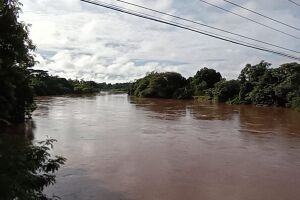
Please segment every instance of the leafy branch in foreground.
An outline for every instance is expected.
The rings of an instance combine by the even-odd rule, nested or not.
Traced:
[[[1,136],[0,141],[0,193],[1,199],[6,200],[16,199],[21,200],[47,200],[56,199],[59,197],[47,197],[43,192],[44,188],[55,183],[56,174],[54,173],[66,162],[66,158],[59,156],[52,157],[49,152],[53,147],[53,143],[57,141],[54,139],[48,139],[34,144],[13,138],[10,136]]]

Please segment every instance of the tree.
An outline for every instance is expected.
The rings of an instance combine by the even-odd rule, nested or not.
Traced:
[[[100,90],[100,88],[99,88],[97,83],[93,81],[86,81],[80,80],[82,81],[75,80],[77,81],[72,81],[72,82],[74,89],[74,93],[81,94],[92,93],[99,92]]]
[[[140,97],[145,97],[168,98],[175,98],[179,99],[190,98],[192,94],[191,93],[187,87],[187,80],[178,73],[172,72],[156,73],[158,72],[152,72],[147,74],[144,78],[137,80],[133,85],[132,83],[131,87],[129,91],[129,94]]]
[[[220,73],[213,69],[209,69],[205,67],[206,68],[202,68],[199,72],[198,70],[196,74],[193,78],[191,82],[191,84],[194,89],[194,94],[197,95],[201,95],[205,94],[205,90],[209,89],[214,87],[214,83],[215,84],[220,81],[221,81],[222,77]]]
[[[214,99],[219,102],[232,102],[238,97],[240,90],[240,82],[237,80],[232,80],[228,81],[224,80],[215,84],[215,87],[213,91]]]
[[[28,26],[18,20],[21,4],[16,0],[0,0],[0,25],[1,29],[0,34],[0,111],[0,121],[19,122],[24,121],[25,117],[29,117],[34,107],[33,94],[30,84],[30,73],[28,69],[32,67],[35,63],[32,52],[35,48],[28,36]]]
[[[247,64],[245,67],[241,72],[239,76],[239,80],[243,83],[246,82],[255,83],[259,81],[260,77],[264,75],[265,72],[271,64],[264,61],[261,61],[259,64],[255,65],[251,66],[253,65]]]
[[[263,61],[258,64],[253,66],[248,64],[241,72],[239,79],[241,82],[241,89],[239,97],[240,102],[245,103],[250,103],[264,105],[277,105],[282,106],[293,107],[297,107],[297,99],[300,95],[300,65],[296,63],[288,63],[284,64],[277,68],[269,68],[270,64]]]
[[[246,65],[244,69],[243,68],[238,78],[239,81],[240,79],[241,87],[241,88],[239,96],[239,101],[242,103],[252,103],[252,100],[250,96],[251,91],[258,85],[261,78],[267,70],[268,68],[271,64],[264,61],[262,61],[258,64],[253,66],[249,64]]]

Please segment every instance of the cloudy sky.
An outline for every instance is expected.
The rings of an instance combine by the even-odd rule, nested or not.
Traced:
[[[113,83],[131,81],[141,77],[150,71],[174,71],[182,73],[186,77],[193,75],[198,70],[203,67],[209,67],[218,70],[228,79],[237,77],[239,72],[246,63],[256,64],[261,60],[266,60],[276,66],[285,62],[290,62],[294,60],[239,46],[198,34],[159,23],[149,21],[85,3],[78,0],[20,0],[23,4],[23,12],[21,16],[21,20],[31,24],[30,33],[32,39],[37,46],[36,58],[40,63],[34,68],[46,70],[51,74],[69,78],[74,78]],[[197,0],[126,0],[132,2],[159,10],[245,35],[292,49],[300,50],[300,40],[281,34],[207,5]],[[286,0],[231,0],[234,2],[294,26],[300,26],[300,7]],[[300,37],[300,32],[273,22],[231,5],[221,0],[207,0],[207,1],[289,33]],[[169,19],[208,31],[217,32],[207,28],[172,19],[168,17],[163,18]],[[106,2],[141,11],[142,10],[119,3],[114,0],[102,0]]]

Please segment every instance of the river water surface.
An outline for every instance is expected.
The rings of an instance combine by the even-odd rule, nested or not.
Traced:
[[[124,94],[100,94],[95,96],[77,97],[46,97],[38,99],[38,108],[34,113],[33,117],[35,125],[34,136],[37,140],[44,139],[48,136],[59,140],[55,145],[55,153],[68,158],[66,165],[59,170],[56,185],[50,187],[45,191],[50,195],[54,194],[60,196],[62,200],[202,200],[295,200],[300,199],[300,113],[288,109],[278,108],[266,108],[250,106],[236,106],[220,104],[200,104],[193,101],[185,101],[150,99],[140,99],[130,98]]]

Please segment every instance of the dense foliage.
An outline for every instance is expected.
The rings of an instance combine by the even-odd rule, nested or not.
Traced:
[[[0,135],[0,196],[2,200],[10,200],[14,199],[25,200],[43,200],[58,199],[56,198],[50,198],[43,194],[44,187],[55,183],[55,173],[59,168],[59,167],[65,163],[66,159],[60,156],[52,157],[49,152],[53,147],[53,143],[55,140],[51,139],[33,144],[29,141],[16,135]]]
[[[204,95],[206,92],[206,90],[213,88],[216,83],[220,81],[221,81],[222,77],[220,73],[213,69],[204,68],[199,71],[196,74],[192,79],[190,79],[193,90],[194,95]]]
[[[138,80],[134,83],[131,86],[130,91],[129,89],[129,94],[140,97],[147,97],[168,98],[173,98],[182,99],[190,97],[191,95],[188,88],[187,84],[187,80],[178,73],[172,72],[159,73],[155,72],[152,72],[147,74],[144,78]]]
[[[269,68],[270,64],[265,62],[262,62],[253,66],[248,64],[242,71],[239,77],[239,80],[241,84],[241,91],[239,97],[239,101],[242,103],[249,103],[267,105],[291,106],[295,108],[299,108],[300,86],[300,64],[296,63],[289,63],[281,65],[279,68]]]
[[[35,63],[32,52],[35,48],[28,36],[28,29],[26,25],[18,21],[18,17],[20,10],[20,3],[15,0],[0,0],[0,25],[1,29],[0,34],[0,112],[0,121],[4,122],[8,121],[13,122],[22,122],[26,116],[29,116],[34,107],[33,97],[33,93],[30,87],[30,75],[29,70]]]
[[[240,74],[237,80],[227,80],[222,78],[221,74],[213,69],[204,68],[197,72],[195,76],[187,79],[183,78],[180,74],[171,72],[160,73],[154,72],[148,74],[143,78],[138,80],[132,84],[128,94],[140,97],[176,98],[180,99],[185,98],[191,98],[193,95],[203,99],[208,99],[220,102],[239,103],[261,105],[272,105],[290,107],[300,110],[300,64],[296,63],[290,63],[284,64],[277,68],[271,68],[269,63],[263,61],[256,65],[247,64]]]
[[[235,80],[231,80],[227,81],[225,80],[223,80],[215,84],[215,86],[213,90],[213,95],[212,95],[215,100],[219,102],[232,102],[236,99],[239,94],[240,90],[240,85],[239,81]]]
[[[38,70],[32,70],[31,81],[31,86],[33,87],[34,91],[37,96],[56,95],[71,94],[75,94],[92,93],[100,91],[100,89],[97,83],[92,81],[74,80],[69,79],[69,80],[55,76],[50,76],[46,71]]]

